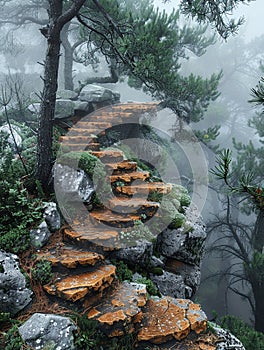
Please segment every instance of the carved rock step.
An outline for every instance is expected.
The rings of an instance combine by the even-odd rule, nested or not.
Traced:
[[[156,192],[159,193],[165,194],[169,193],[172,189],[172,185],[168,183],[167,184],[160,182],[153,182],[151,183],[144,183],[136,185],[124,186],[118,186],[114,189],[117,193],[130,196],[135,195],[147,195],[143,197],[146,197],[150,193]]]
[[[103,290],[111,285],[115,278],[116,267],[112,265],[107,265],[103,266],[99,266],[96,270],[77,275],[73,275],[65,278],[60,278],[44,286],[45,291],[51,295],[55,295],[57,296],[73,302],[77,301],[83,298],[88,295],[92,295],[95,293],[101,293]]]
[[[141,198],[133,198],[129,199],[125,198],[117,198],[117,197],[110,200],[109,201],[109,208],[113,211],[120,213],[144,213],[148,215],[148,216],[153,215],[154,215],[156,211],[160,206],[159,202],[155,202],[139,199]]]
[[[111,163],[105,164],[105,167],[108,173],[115,175],[118,174],[125,172],[133,172],[137,170],[137,163],[132,161],[124,160],[124,161],[116,163]]]
[[[115,249],[119,249],[119,237],[118,232],[114,230],[102,229],[92,230],[87,228],[87,229],[83,228],[83,229],[79,228],[78,231],[79,232],[68,229],[65,229],[63,234],[65,240],[74,244],[82,248],[95,249],[97,248],[103,251],[110,251]]]
[[[71,133],[73,130],[84,129],[90,129],[92,128],[98,130],[104,130],[112,127],[112,125],[111,121],[104,121],[94,120],[92,116],[91,117],[90,121],[80,121],[71,129]]]
[[[88,130],[80,127],[78,128],[74,128],[70,129],[69,133],[66,135],[64,136],[88,136],[94,139],[97,139],[98,137],[99,136],[90,133],[89,128]]]
[[[107,226],[114,227],[120,227],[118,228],[125,227],[133,227],[136,220],[140,220],[141,216],[140,215],[132,214],[121,214],[113,213],[112,211],[108,210],[101,209],[99,210],[94,210],[90,212],[90,216],[100,223],[106,224],[106,228]]]
[[[139,341],[147,341],[156,344],[162,344],[172,339],[181,340],[187,337],[190,332],[193,331],[198,334],[207,329],[207,320],[206,316],[198,304],[194,304],[192,301],[185,299],[175,299],[168,297],[164,297],[159,300],[149,300],[144,308],[142,309],[143,313],[142,325],[137,336]]]
[[[88,318],[96,320],[99,322],[100,329],[110,337],[122,336],[126,333],[134,332],[135,328],[135,325],[142,320],[142,314],[141,309],[146,303],[147,294],[145,284],[127,283],[123,283],[117,287],[117,289],[110,292],[102,302],[97,306],[91,308],[87,314]]]
[[[57,266],[61,265],[67,268],[75,268],[78,266],[93,266],[98,263],[103,261],[104,259],[103,255],[97,254],[96,252],[82,251],[69,248],[63,248],[59,250],[54,249],[38,254],[38,260],[43,259],[51,262],[52,266]]]
[[[64,142],[62,145],[62,147],[66,147],[69,148],[69,151],[84,151],[86,150],[97,151],[100,149],[101,145],[100,143],[92,143],[94,142],[86,143],[76,143]]]
[[[115,123],[121,123],[122,121],[120,113],[115,113],[117,112],[104,114],[99,114],[99,112],[97,112],[98,114],[88,116],[91,121],[94,122],[107,122],[111,123],[111,125]],[[126,113],[130,115],[132,114],[130,113]],[[83,121],[84,124],[87,121]],[[87,122],[89,123],[88,119]]]
[[[97,142],[97,137],[95,137],[88,135],[79,135],[81,136],[69,135],[71,136],[65,135],[67,136],[61,136],[59,140],[59,141],[64,143],[65,144],[69,143],[72,144],[79,144],[77,143],[83,144],[87,144]]]
[[[118,111],[123,117],[124,113],[131,113],[134,115],[137,113],[141,113],[155,111],[159,102],[150,102],[144,103],[142,102],[138,103],[128,102],[130,103],[125,103],[117,105],[112,106],[111,108],[111,112],[115,112]]]
[[[91,151],[90,153],[98,158],[104,163],[109,163],[120,162],[124,160],[124,154],[122,151],[118,150],[103,150],[101,151]]]
[[[149,172],[145,171],[135,171],[135,172],[112,175],[110,178],[111,183],[115,182],[120,181],[127,183],[131,183],[132,181],[139,180],[144,181],[148,179],[149,179],[150,175]]]

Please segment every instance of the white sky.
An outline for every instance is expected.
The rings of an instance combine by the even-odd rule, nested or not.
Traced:
[[[251,39],[256,36],[259,36],[264,33],[264,26],[263,22],[264,14],[264,0],[255,0],[248,5],[242,4],[239,5],[237,10],[234,13],[234,17],[237,18],[241,16],[245,17],[245,22],[243,26],[242,25],[239,31],[239,34],[244,36],[247,41]],[[177,7],[180,2],[179,0],[172,0],[165,4],[160,0],[154,0],[154,2],[160,9],[164,9],[169,12],[173,7]]]

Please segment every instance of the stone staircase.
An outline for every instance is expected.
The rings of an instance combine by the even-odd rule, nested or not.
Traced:
[[[120,236],[120,228],[128,233],[132,230],[138,220],[147,220],[155,216],[159,207],[159,202],[148,200],[148,195],[153,193],[166,194],[171,191],[172,185],[161,182],[150,182],[150,172],[139,170],[136,162],[125,159],[123,151],[110,149],[104,150],[99,142],[100,136],[105,134],[105,129],[111,127],[113,123],[122,122],[138,121],[139,114],[155,111],[156,103],[144,104],[127,104],[111,106],[107,113],[99,110],[89,115],[89,121],[81,121],[76,124],[67,135],[61,138],[62,143],[66,150],[88,152],[100,159],[110,175],[110,183],[119,185],[111,187],[115,196],[109,200],[106,207],[94,208],[90,211],[89,220],[79,222],[76,230],[68,226],[63,229],[63,243],[57,246],[49,246],[38,253],[38,259],[44,259],[50,262],[53,268],[53,279],[49,284],[44,285],[44,289],[51,297],[55,297],[75,305],[80,310],[86,310],[87,318],[98,321],[98,327],[110,337],[119,337],[132,332],[137,332],[137,342],[143,344],[165,344],[170,341],[179,342],[193,333],[193,337],[206,330],[207,320],[205,315],[198,305],[187,299],[175,299],[170,297],[154,298],[148,298],[145,285],[131,282],[119,282],[116,275],[116,266],[111,262],[113,253],[121,247]]]

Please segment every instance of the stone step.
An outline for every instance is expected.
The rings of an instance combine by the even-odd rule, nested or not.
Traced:
[[[91,128],[99,130],[104,130],[112,127],[112,123],[109,121],[105,121],[95,120],[92,118],[88,121],[79,121],[74,128],[71,129],[72,132],[72,130],[85,129],[91,129]]]
[[[81,228],[76,231],[66,228],[63,232],[64,240],[84,249],[92,249],[106,251],[111,251],[119,248],[119,236],[118,232],[114,230],[102,229],[98,228],[98,229]]]
[[[64,142],[62,145],[63,148],[66,148],[70,150],[68,151],[89,151],[87,150],[95,151],[99,151],[102,144],[98,143],[78,143]]]
[[[99,151],[91,151],[90,153],[98,158],[104,163],[111,163],[120,162],[124,160],[124,154],[122,151],[118,150],[101,150]]]
[[[124,161],[116,163],[111,163],[105,164],[105,168],[106,168],[108,174],[112,174],[114,175],[119,174],[125,172],[133,172],[137,170],[137,163],[132,161],[124,160]]]
[[[133,198],[129,199],[125,198],[120,198],[116,197],[108,201],[109,207],[110,210],[120,213],[131,213],[132,211],[139,214],[144,213],[148,216],[153,216],[160,206],[159,202],[154,202],[145,200],[138,198]]]
[[[156,192],[158,193],[165,194],[169,193],[172,189],[172,184],[167,183],[167,184],[160,182],[152,182],[150,183],[144,183],[136,185],[124,186],[118,186],[115,188],[115,192],[121,194],[129,196],[138,195],[146,195],[143,197],[145,197],[150,193]]]
[[[124,103],[117,105],[112,106],[111,110],[112,114],[114,112],[119,112],[122,118],[123,115],[125,118],[125,113],[129,113],[133,114],[127,117],[130,118],[134,116],[135,114],[139,114],[147,112],[151,112],[156,110],[159,103],[160,102],[148,102],[144,103],[138,102],[132,103],[134,102],[127,102],[129,103]]]
[[[146,287],[144,284],[138,284],[125,282],[117,286],[117,288],[108,294],[104,300],[98,305],[93,307],[88,311],[87,316],[90,319],[98,321],[100,329],[110,337],[115,337],[122,336],[128,333],[134,332],[136,326],[142,319],[142,314],[141,309],[146,303],[147,296]]]
[[[67,143],[74,144],[87,144],[97,142],[97,137],[95,137],[88,135],[78,135],[80,136],[73,135],[69,135],[71,136],[65,135],[67,136],[61,136],[59,139],[60,142],[62,142],[67,145]]]
[[[111,183],[118,182],[116,181],[121,181],[125,183],[130,183],[133,181],[138,180],[145,181],[150,178],[150,173],[147,171],[133,171],[135,172],[128,173],[124,173],[110,176],[110,179]]]
[[[110,286],[113,282],[115,278],[116,267],[112,265],[103,265],[105,266],[100,266],[95,270],[80,274],[66,277],[65,278],[61,276],[56,279],[43,287],[48,294],[63,298],[69,301],[75,302],[82,299],[86,296],[101,293],[106,288]]]
[[[170,297],[163,297],[162,299],[156,300],[149,300],[146,305],[142,310],[143,314],[142,325],[138,333],[138,341],[146,341],[155,344],[160,344],[165,343],[171,339],[175,339],[179,341],[185,338],[193,331],[198,334],[207,329],[207,317],[198,304],[195,304],[191,301],[187,299],[174,299]]]
[[[90,217],[94,218],[95,222],[103,223],[104,224],[111,227],[119,227],[117,228],[126,227],[133,227],[136,220],[140,220],[142,216],[135,214],[123,214],[113,213],[112,211],[104,209],[97,209],[99,210],[94,210],[90,213]]]
[[[100,114],[97,112],[99,114],[90,115],[88,117],[91,121],[92,122],[104,122],[114,124],[118,124],[122,122],[122,119],[120,113],[113,112],[115,113]],[[89,123],[88,119],[87,121],[80,121],[78,124],[81,122],[84,123]],[[130,113],[126,113],[130,115],[132,114]]]
[[[99,254],[95,252],[84,251],[68,248],[62,248],[58,250],[55,248],[44,252],[38,253],[37,260],[43,259],[51,262],[52,266],[63,266],[70,269],[74,269],[79,266],[93,266],[98,263],[104,261],[104,256]]]
[[[89,128],[88,130],[84,128],[72,128],[69,133],[65,136],[71,135],[69,136],[88,136],[95,140],[96,139],[98,138],[97,134],[93,136],[94,135],[90,133]]]

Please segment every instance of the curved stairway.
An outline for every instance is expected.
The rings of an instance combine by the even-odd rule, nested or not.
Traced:
[[[158,202],[148,200],[148,194],[155,192],[162,194],[170,193],[172,186],[161,182],[149,182],[150,174],[137,168],[137,162],[126,160],[121,150],[103,150],[98,140],[98,134],[104,135],[106,128],[110,128],[113,123],[137,121],[141,113],[156,111],[156,103],[143,103],[112,106],[107,109],[96,111],[89,116],[89,121],[79,121],[66,136],[61,137],[63,145],[74,151],[89,152],[100,159],[111,174],[110,179],[111,184],[123,184],[113,187],[114,197],[109,200],[108,208],[92,209],[89,222],[79,222],[78,231],[66,226],[63,231],[63,243],[58,247],[49,246],[38,253],[38,258],[50,261],[53,267],[53,280],[43,287],[48,294],[75,304],[82,310],[87,310],[87,318],[97,320],[99,328],[110,337],[116,337],[136,331],[138,343],[146,344],[165,344],[169,341],[177,342],[187,337],[190,333],[198,334],[206,329],[207,325],[206,317],[200,307],[189,300],[166,297],[159,299],[148,299],[145,285],[118,281],[116,277],[116,267],[109,261],[112,251],[120,248],[120,229],[133,229],[135,223],[143,217],[147,220],[155,215],[159,207]]]

